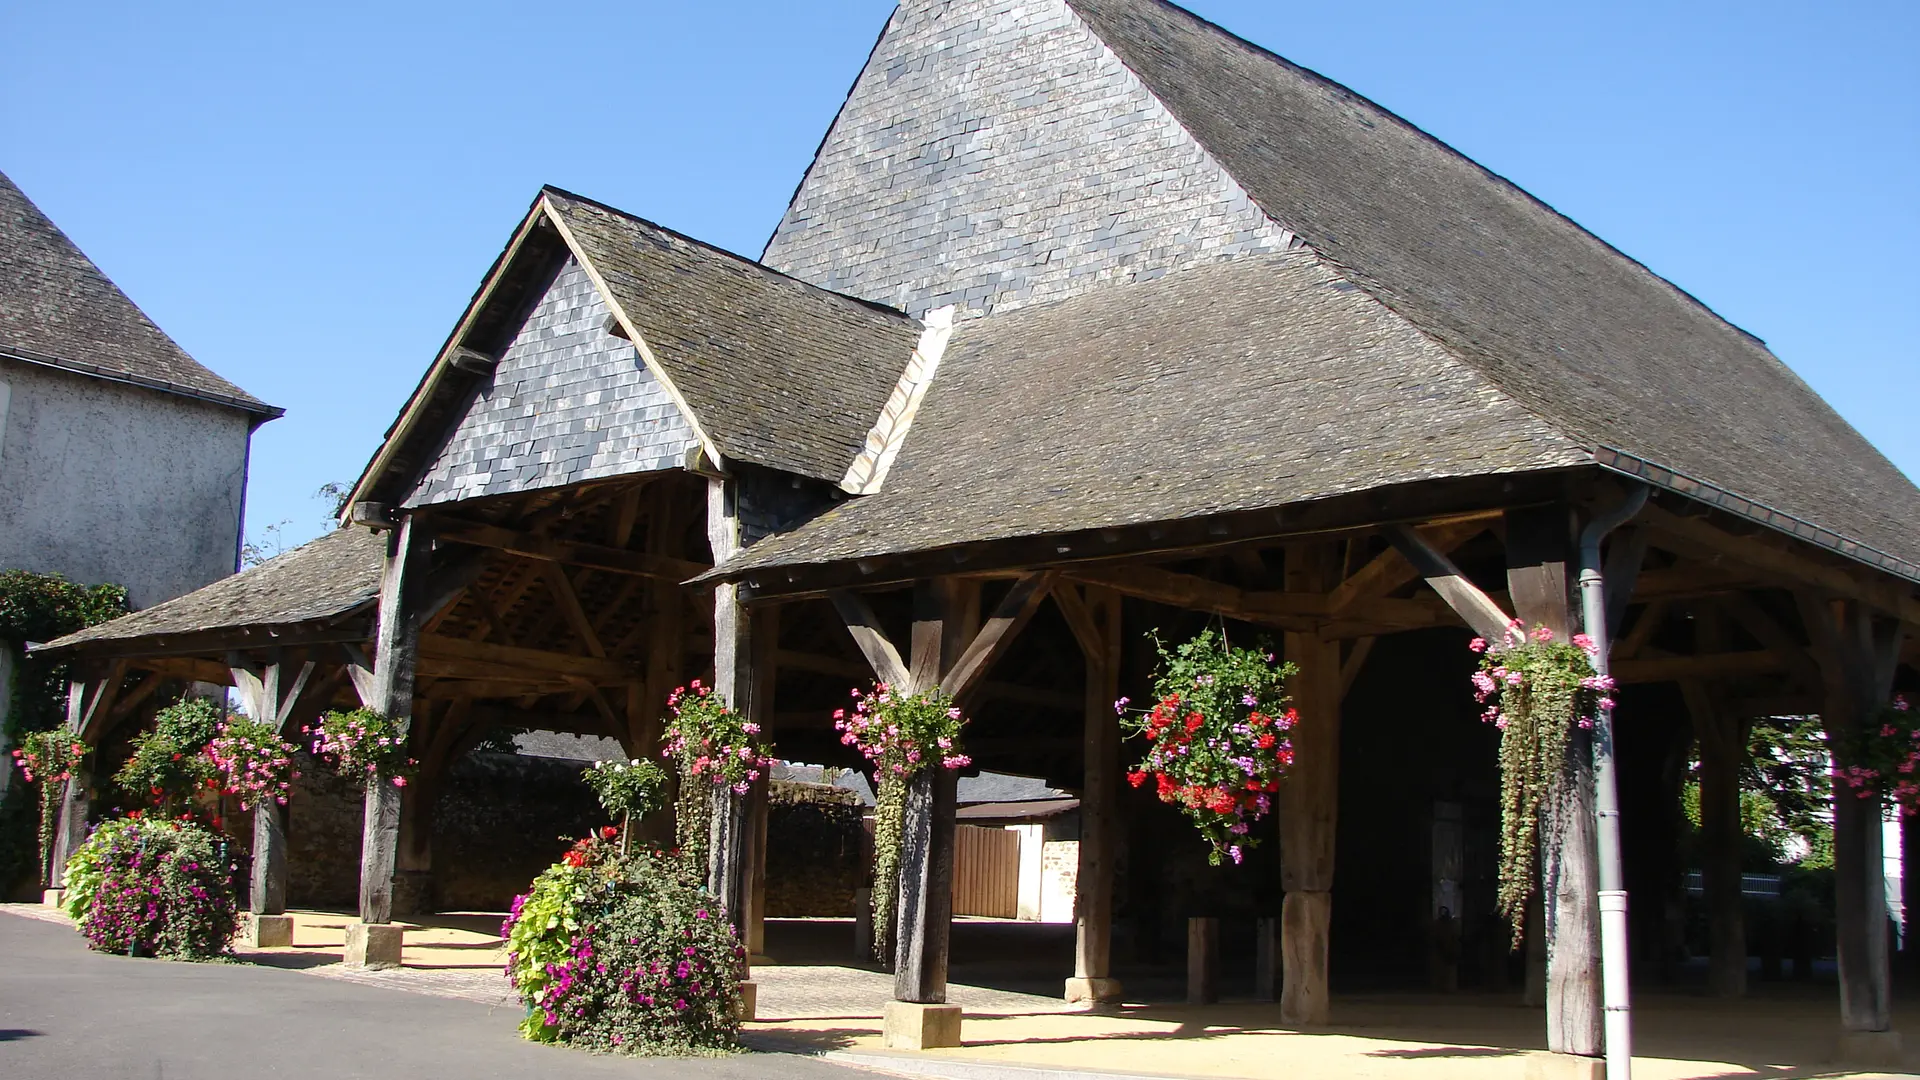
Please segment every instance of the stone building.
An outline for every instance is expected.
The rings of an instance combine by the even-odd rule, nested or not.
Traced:
[[[1380,106],[1161,0],[905,0],[894,13],[758,263],[556,188],[540,192],[355,487],[349,530],[181,600],[52,643],[88,676],[70,704],[76,730],[110,743],[129,673],[227,680],[288,725],[332,702],[360,702],[410,722],[422,782],[368,791],[360,880],[363,948],[407,905],[432,902],[435,772],[495,725],[605,735],[636,756],[656,750],[667,692],[702,675],[794,759],[857,767],[829,720],[853,683],[945,690],[966,708],[968,751],[983,768],[1039,778],[1079,798],[1071,1000],[1104,1000],[1194,917],[1272,920],[1280,1024],[1326,1024],[1333,977],[1506,983],[1510,969],[1544,1011],[1545,1041],[1578,1076],[1628,1049],[1622,1004],[1629,939],[1656,970],[1678,861],[1676,762],[1702,747],[1715,992],[1745,992],[1737,780],[1751,717],[1818,713],[1832,734],[1856,732],[1920,662],[1920,492],[1759,342],[1613,247]],[[1129,760],[1112,704],[1151,685],[1153,629],[1177,637],[1215,623],[1298,664],[1294,767],[1278,796],[1278,837],[1239,866],[1208,868],[1179,816],[1118,778]],[[1566,796],[1547,813],[1539,916],[1519,957],[1493,911],[1499,741],[1467,690],[1472,635],[1500,639],[1513,619],[1610,641],[1620,716],[1572,739]],[[946,988],[957,792],[946,773],[915,778],[900,885],[893,1027],[950,1038]],[[1872,800],[1840,799],[1835,820],[1842,1051],[1882,1059],[1894,1054],[1878,820]],[[756,948],[765,865],[764,799],[724,804],[708,884]],[[66,837],[85,824],[92,789],[83,777],[69,788]],[[262,852],[286,846],[271,815],[255,828]],[[254,895],[274,898],[271,857]]]
[[[81,583],[122,583],[135,607],[150,606],[233,573],[239,561],[250,436],[259,425],[282,414],[193,360],[100,271],[9,178],[0,174],[0,569],[56,572]]]

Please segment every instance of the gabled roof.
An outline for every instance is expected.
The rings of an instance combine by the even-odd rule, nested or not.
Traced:
[[[1360,95],[1284,60],[1162,0],[1066,0],[1269,214],[1379,299],[1610,465],[1612,449],[1653,465],[1652,477],[1671,471],[1845,537],[1906,565],[1847,551],[1872,564],[1920,579],[1920,490],[1755,338],[1515,186]],[[1805,533],[1762,513],[1754,515],[1788,532]]]
[[[696,423],[726,457],[834,482],[842,478],[893,390],[919,338],[922,324],[897,310],[824,290],[582,197],[548,187],[546,197],[581,258],[607,290],[609,303],[631,320],[650,353],[693,413]]]
[[[482,378],[455,369],[450,359],[461,346],[496,355],[509,341],[556,265],[570,255],[585,269],[619,323],[615,331],[629,338],[706,447],[726,461],[737,460],[837,483],[861,447],[915,347],[922,326],[897,310],[831,293],[592,200],[549,186],[542,190],[360,479],[351,499],[399,503],[467,408]]]
[[[182,596],[54,640],[41,648],[59,650],[189,634],[202,631],[276,627],[338,620],[373,606],[377,600],[386,551],[385,538],[362,527],[339,528],[280,556]]]
[[[1591,463],[1579,446],[1306,251],[1243,257],[1188,269],[1154,281],[1104,287],[1072,298],[961,323],[954,335],[893,470],[879,493],[850,500],[791,532],[765,538],[719,568],[729,576],[760,566],[832,562],[1006,538],[1141,524],[1278,506],[1413,481],[1548,469]]]
[[[163,332],[5,175],[0,173],[0,355],[228,405],[271,420],[284,410],[269,406],[199,364]]]

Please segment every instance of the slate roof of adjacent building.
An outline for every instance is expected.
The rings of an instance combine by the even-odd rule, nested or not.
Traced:
[[[726,457],[837,483],[863,444],[919,340],[922,324],[904,313],[808,285],[755,262],[700,243],[642,219],[550,187],[545,195],[618,306],[628,315],[707,435]]]
[[[263,403],[194,360],[140,310],[6,175],[0,172],[0,355],[210,401],[272,419],[284,411]]]
[[[336,620],[376,605],[386,548],[385,537],[360,527],[336,529],[287,553],[179,597],[63,637],[40,648],[58,650],[95,645],[119,644],[208,630],[275,627]]]
[[[1409,479],[1593,462],[1652,477],[1801,536],[1825,529],[1821,541],[1872,564],[1920,580],[1920,490],[1757,340],[1543,203],[1374,103],[1161,0],[1066,0],[1086,23],[1276,222],[1308,244],[1311,256],[1244,256],[1226,265],[1176,274],[1168,285],[1114,285],[1038,312],[989,316],[958,331],[886,488],[742,554],[723,574],[770,564],[811,563],[1294,502]],[[1329,296],[1345,287],[1377,301],[1390,316],[1362,318]]]

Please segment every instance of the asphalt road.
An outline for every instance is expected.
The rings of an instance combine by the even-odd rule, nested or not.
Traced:
[[[0,912],[0,1080],[228,1080],[234,1078],[425,1080],[491,1080],[512,1077],[586,1077],[847,1080],[875,1075],[786,1054],[748,1054],[718,1059],[635,1059],[594,1055],[524,1042],[515,1033],[518,1011],[366,986],[279,969],[233,964],[191,964],[108,956],[91,952],[70,928]]]

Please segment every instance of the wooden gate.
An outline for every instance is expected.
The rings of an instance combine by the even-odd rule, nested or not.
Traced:
[[[953,887],[953,914],[1012,919],[1018,916],[1020,853],[1021,834],[1007,829],[960,825],[956,829]]]

